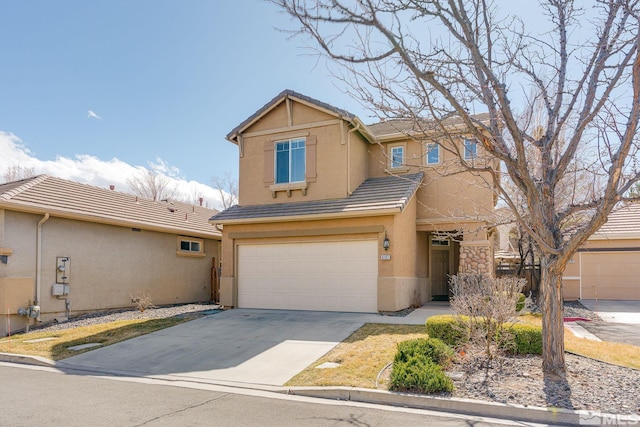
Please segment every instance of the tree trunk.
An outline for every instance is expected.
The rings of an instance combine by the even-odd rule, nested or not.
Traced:
[[[542,341],[543,361],[542,368],[544,373],[553,377],[564,378],[566,373],[565,366],[564,343],[563,307],[562,290],[562,272],[560,268],[559,263],[555,257],[548,255],[542,255],[540,260],[541,264],[541,295],[542,325]]]

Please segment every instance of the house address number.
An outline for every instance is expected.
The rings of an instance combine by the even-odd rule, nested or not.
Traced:
[[[391,255],[389,254],[382,254],[380,257],[381,260],[389,260],[391,259]]]

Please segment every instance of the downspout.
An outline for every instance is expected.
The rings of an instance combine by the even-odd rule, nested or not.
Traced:
[[[347,133],[347,142],[346,140],[347,148],[347,195],[349,196],[352,194],[351,189],[351,184],[350,155],[350,137],[351,133],[359,130],[360,128],[360,123],[358,122],[354,128],[349,130]]]
[[[41,277],[42,273],[41,268],[42,246],[42,227],[45,222],[49,219],[50,215],[49,213],[45,213],[43,218],[39,221],[37,225],[36,246],[36,271],[35,298],[34,305],[39,305],[41,296]],[[37,321],[40,321],[40,312],[38,312]]]

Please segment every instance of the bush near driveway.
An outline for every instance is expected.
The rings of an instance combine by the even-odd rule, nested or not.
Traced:
[[[430,337],[439,339],[451,347],[455,347],[465,343],[468,341],[468,332],[464,330],[457,318],[453,315],[438,315],[427,318],[426,322],[426,327],[427,333]],[[461,316],[463,321],[466,320],[465,316]]]
[[[398,346],[398,350],[395,356],[391,376],[391,390],[421,393],[429,393],[452,392],[454,387],[452,381],[445,373],[439,363],[448,364],[453,360],[454,352],[440,340],[435,338],[428,338],[402,342]]]
[[[401,362],[405,362],[411,357],[415,355],[423,355],[430,359],[439,365],[446,367],[452,362],[455,356],[455,352],[449,346],[439,339],[435,338],[422,338],[405,341],[398,344],[397,352],[394,359],[394,363]]]
[[[506,325],[504,329],[510,333],[506,341],[502,340],[500,344],[502,348],[514,354],[542,354],[542,327],[528,324],[515,323]],[[455,315],[438,315],[427,318],[426,327],[428,335],[433,338],[438,338],[448,345],[454,347],[459,346],[467,342],[468,336],[463,325],[468,323],[463,315],[460,320]]]

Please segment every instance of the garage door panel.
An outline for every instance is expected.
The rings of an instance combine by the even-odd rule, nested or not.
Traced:
[[[266,245],[239,245],[238,250],[238,307],[308,310],[377,312],[377,240],[364,241],[272,244]]]
[[[581,262],[582,269],[581,274],[582,298],[589,299],[627,299],[640,300],[640,252],[603,252],[599,253],[582,253]]]

